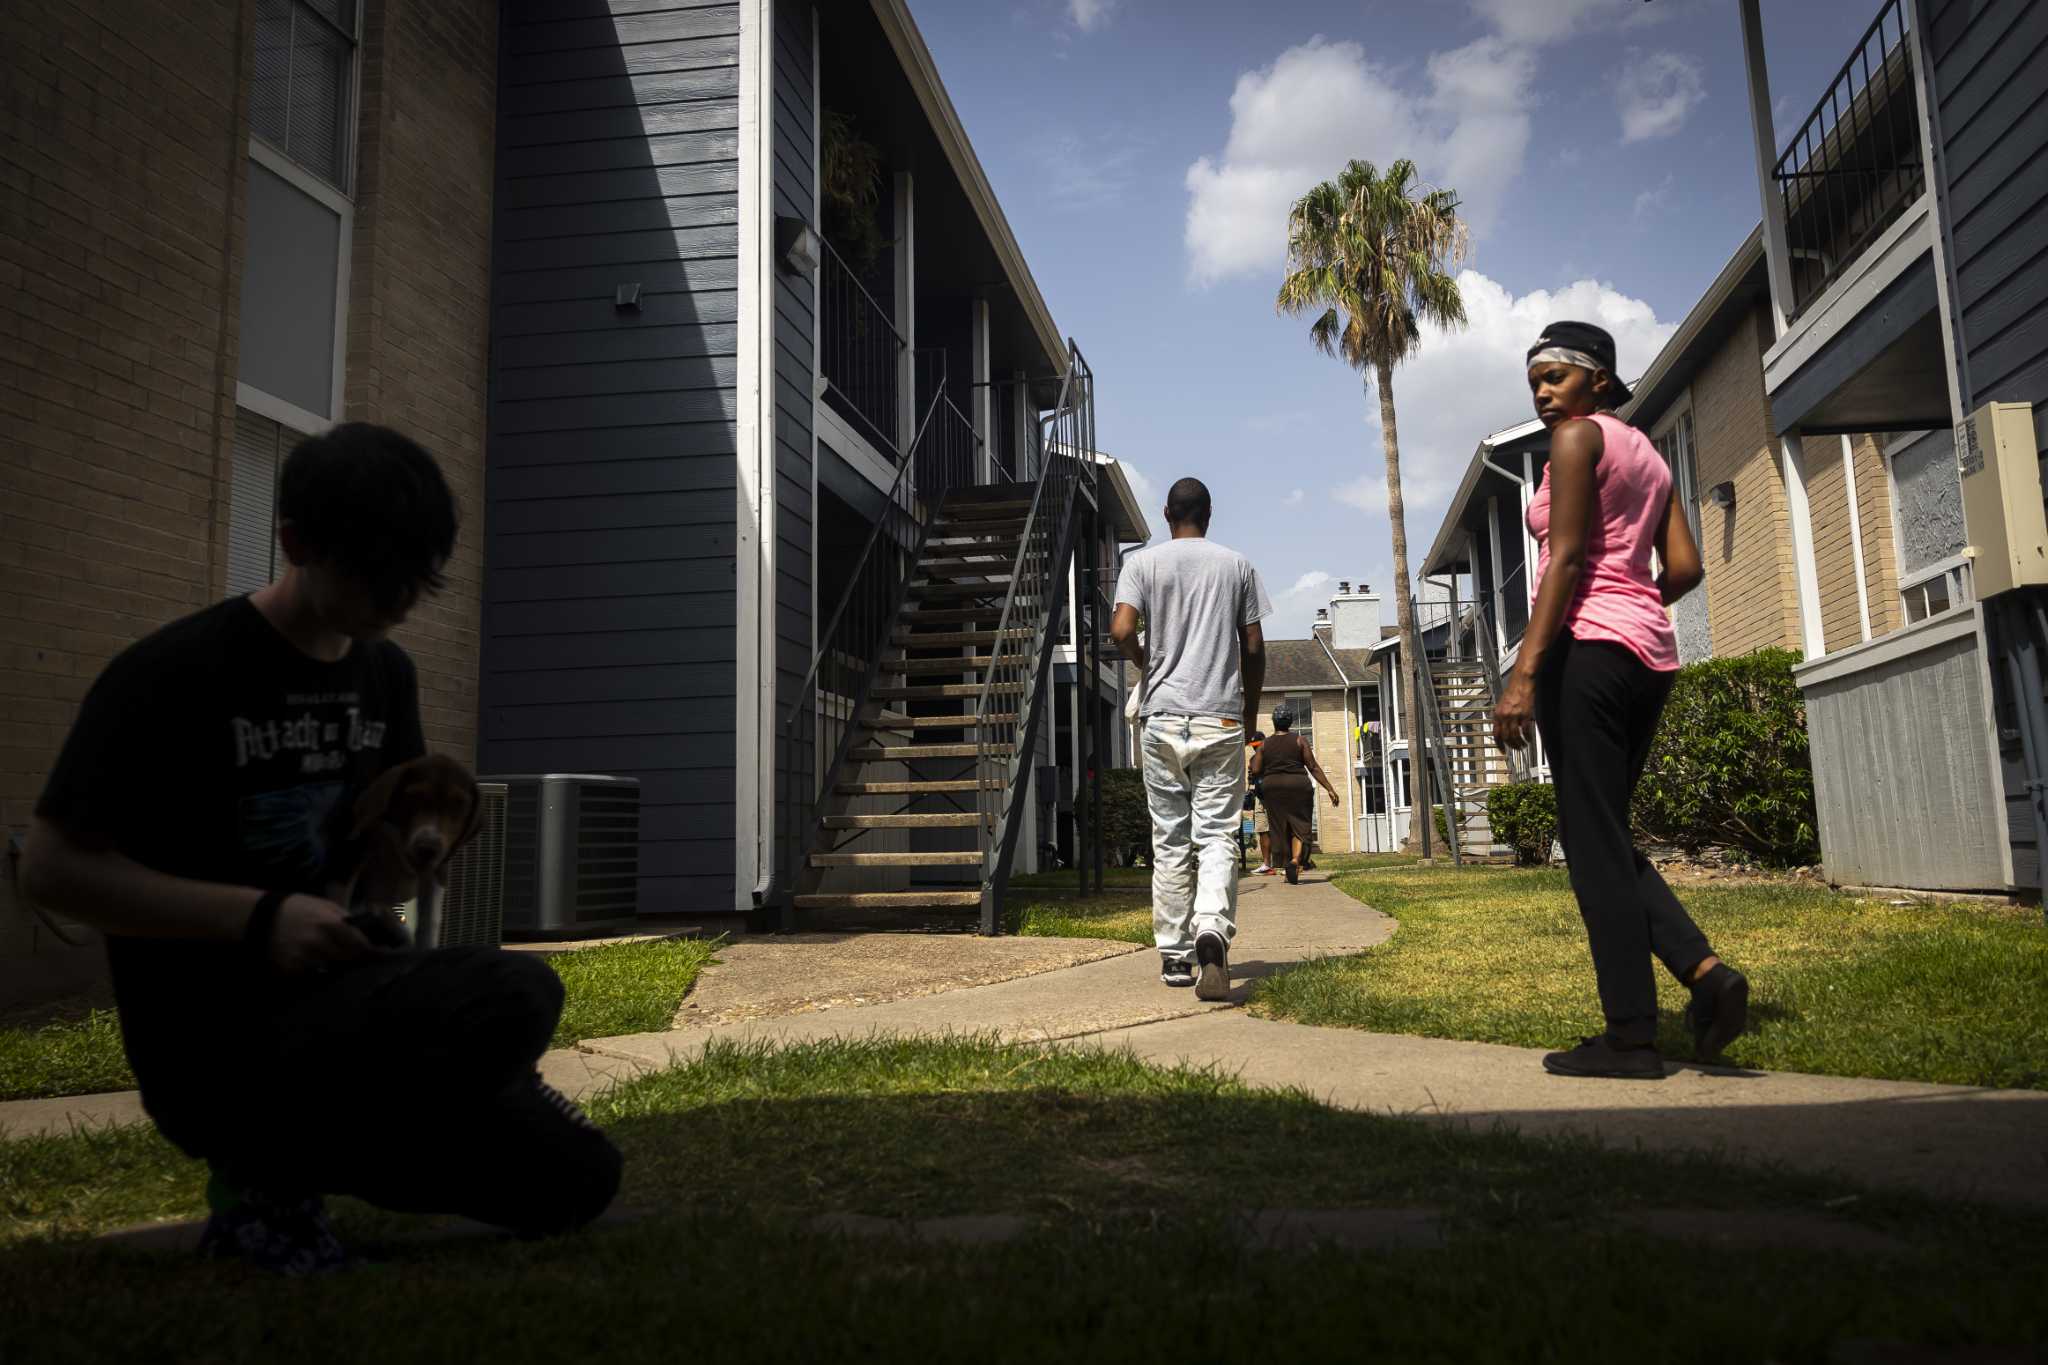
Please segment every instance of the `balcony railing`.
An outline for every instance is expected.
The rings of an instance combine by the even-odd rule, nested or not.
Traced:
[[[825,241],[819,276],[820,310],[820,367],[828,383],[828,400],[883,452],[898,451],[903,437],[898,419],[901,408],[906,342],[886,311],[832,246]]]
[[[1923,192],[1925,181],[1904,0],[1888,0],[1808,119],[1784,150],[1773,173],[1784,208],[1794,314],[1825,292],[1831,281]]]

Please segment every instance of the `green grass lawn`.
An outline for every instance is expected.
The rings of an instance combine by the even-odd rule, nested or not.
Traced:
[[[561,1048],[585,1039],[665,1029],[704,966],[713,959],[717,945],[691,939],[670,939],[609,945],[552,955],[548,959],[564,981],[566,1000],[552,1043]],[[0,1100],[66,1096],[132,1088],[135,1083],[123,1053],[117,1014],[111,1010],[94,1010],[79,1018],[62,1019],[36,1026],[0,1029]]]
[[[1021,891],[1079,894],[1079,871],[1070,868],[1053,871],[1016,875],[1011,878],[1010,887]],[[1150,891],[1151,869],[1144,867],[1104,867],[1103,882],[1105,890]]]
[[[1149,945],[1154,942],[1149,885],[1144,890],[1108,889],[1100,896],[1054,895],[1032,890],[1014,897],[1008,911],[1012,932],[1029,936],[1093,938]]]
[[[2039,909],[1970,905],[1889,904],[1800,885],[1700,884],[1678,891],[1716,949],[1752,980],[1751,1032],[1728,1049],[1730,1063],[1765,1069],[1989,1086],[2048,1088],[2048,936]],[[1400,921],[1393,939],[1358,956],[1314,961],[1261,982],[1252,1001],[1253,1012],[1307,1023],[1537,1047],[1566,1047],[1602,1025],[1584,931],[1563,870],[1429,866],[1383,860],[1371,868],[1332,858],[1338,887]],[[1680,1017],[1687,995],[1660,969],[1661,1046],[1669,1057],[1690,1059],[1693,1045]]]
[[[772,1052],[720,1046],[693,1064],[631,1083],[591,1106],[629,1156],[622,1205],[644,1211],[639,1221],[563,1239],[398,1245],[351,1274],[297,1283],[87,1242],[85,1234],[138,1220],[199,1214],[200,1172],[145,1128],[0,1142],[0,1358],[58,1365],[119,1358],[250,1360],[673,1361],[680,1341],[693,1359],[1208,1360],[1212,1358],[1639,1361],[1828,1360],[1832,1342],[1859,1337],[1936,1344],[2041,1343],[2048,1326],[2038,1217],[1858,1190],[1831,1179],[1440,1126],[1328,1108],[1303,1093],[1254,1090],[1214,1071],[1156,1069],[1123,1054],[953,1041],[826,1043]],[[1616,1221],[1633,1210],[1674,1207],[1797,1211],[1897,1238],[1896,1251],[1870,1257],[1776,1245],[1743,1249],[1657,1241]],[[1252,1250],[1224,1220],[1249,1208],[1439,1209],[1447,1222],[1442,1246],[1396,1250]],[[970,1249],[820,1234],[811,1221],[827,1212],[906,1218],[1007,1213],[1025,1220],[1022,1240]],[[407,1223],[340,1201],[344,1236],[371,1245]]]

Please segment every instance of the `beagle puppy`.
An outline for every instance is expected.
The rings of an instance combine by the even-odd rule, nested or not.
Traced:
[[[440,934],[438,894],[445,885],[446,862],[475,834],[481,814],[478,783],[466,767],[446,755],[428,754],[386,770],[358,797],[353,810],[351,842],[359,847],[359,856],[347,880],[330,884],[330,897],[344,907],[374,941],[390,946],[438,947]],[[410,934],[398,921],[392,909],[410,900],[416,904]]]

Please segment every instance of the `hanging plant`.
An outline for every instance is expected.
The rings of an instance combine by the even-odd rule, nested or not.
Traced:
[[[822,133],[820,188],[823,235],[857,272],[865,272],[874,264],[886,243],[878,219],[882,174],[880,151],[856,131],[851,116],[825,109],[821,117]]]

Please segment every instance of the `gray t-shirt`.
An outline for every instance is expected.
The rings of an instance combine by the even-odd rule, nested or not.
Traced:
[[[1132,606],[1145,621],[1149,665],[1140,702],[1140,715],[1161,713],[1239,719],[1245,714],[1239,631],[1271,614],[1272,606],[1253,566],[1243,555],[1204,538],[1188,537],[1141,549],[1126,560],[1118,580],[1115,604]]]

